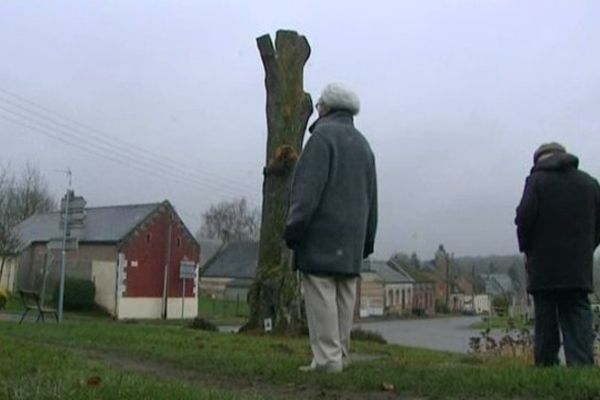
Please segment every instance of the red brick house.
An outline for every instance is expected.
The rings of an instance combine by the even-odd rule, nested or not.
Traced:
[[[183,260],[198,265],[200,258],[200,246],[168,201],[162,203],[86,208],[85,226],[81,229],[73,230],[71,236],[78,239],[78,249],[68,252],[66,275],[70,277],[92,280],[96,287],[96,303],[118,319],[129,318],[180,318],[183,314],[187,319],[197,316],[197,291],[198,267],[194,279],[185,280],[185,294],[180,276],[180,265]],[[35,215],[24,221],[16,229],[21,239],[22,246],[19,255],[17,287],[41,291],[46,270],[46,293],[53,293],[58,282],[60,265],[60,251],[51,250],[50,241],[63,235],[59,227],[60,215],[56,212]]]

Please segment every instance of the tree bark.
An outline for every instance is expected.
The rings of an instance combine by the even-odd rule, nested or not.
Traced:
[[[280,334],[295,334],[302,328],[297,274],[291,268],[291,255],[282,238],[285,227],[293,170],[302,146],[304,135],[309,118],[312,113],[312,101],[310,95],[303,91],[303,72],[304,66],[310,55],[310,47],[306,38],[293,31],[279,30],[276,35],[275,46],[268,34],[257,38],[257,44],[265,70],[266,106],[268,133],[266,155],[266,165],[264,170],[262,215],[258,262],[256,278],[249,293],[250,317],[248,324],[243,328],[251,330],[263,329],[265,321],[270,319],[273,333]]]
[[[0,255],[1,260],[0,265],[0,283],[2,282],[2,278],[4,271],[4,269],[5,261],[7,257],[6,255],[2,255],[1,257]]]

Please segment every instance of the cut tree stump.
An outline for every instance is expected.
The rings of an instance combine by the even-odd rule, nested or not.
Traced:
[[[262,215],[258,261],[256,277],[249,293],[250,318],[243,330],[262,330],[269,326],[275,334],[298,334],[303,328],[297,273],[291,269],[291,255],[282,238],[285,227],[293,170],[300,153],[307,124],[313,108],[310,95],[303,91],[303,69],[310,55],[310,47],[306,38],[293,31],[281,30],[276,33],[275,46],[268,34],[257,38],[257,44],[265,70],[266,108],[268,133],[266,155],[266,165],[264,169]]]

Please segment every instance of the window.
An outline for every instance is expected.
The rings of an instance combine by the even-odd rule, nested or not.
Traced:
[[[151,242],[152,237],[151,233],[147,233],[146,238],[146,242],[149,243]]]

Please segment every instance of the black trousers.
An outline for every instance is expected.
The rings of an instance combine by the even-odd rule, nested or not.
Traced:
[[[563,335],[564,349],[566,360],[568,366],[585,366],[594,364],[593,343],[595,336],[593,329],[593,317],[587,292],[578,290],[567,290],[565,291],[541,291],[533,293],[535,309],[535,327],[534,350],[535,364],[539,366],[550,366],[559,364],[558,354],[560,346],[559,328]]]

